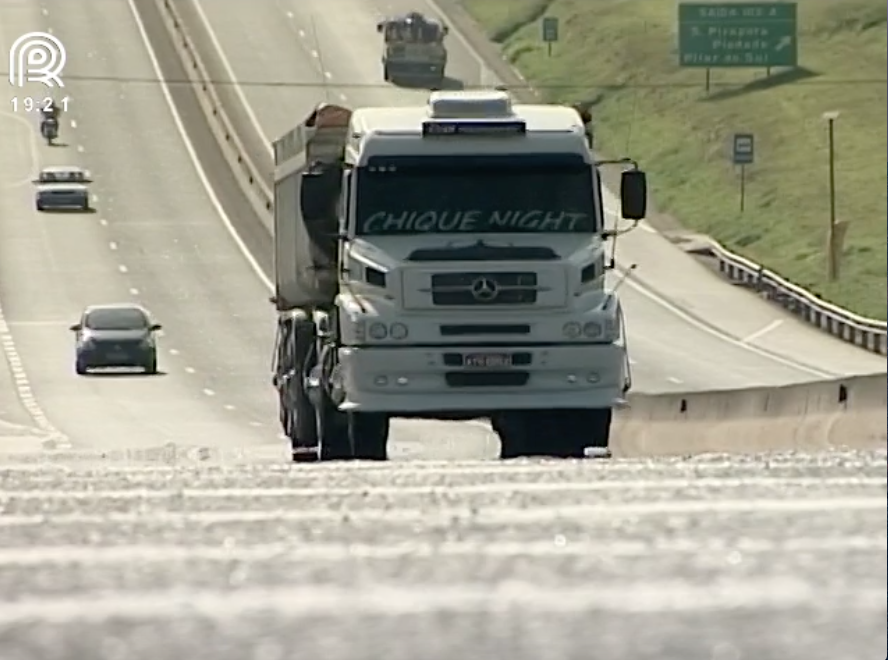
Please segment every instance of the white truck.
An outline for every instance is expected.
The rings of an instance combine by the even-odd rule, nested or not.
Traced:
[[[588,447],[607,449],[613,408],[622,404],[631,383],[621,303],[604,276],[614,263],[606,244],[620,232],[606,228],[599,167],[589,147],[580,113],[567,106],[514,104],[507,91],[431,92],[426,106],[355,109],[322,104],[300,125],[275,142],[275,296],[278,327],[272,378],[280,399],[280,421],[291,442],[294,460],[385,459],[391,418],[487,419],[501,440],[501,457],[531,456],[582,457]],[[633,161],[623,160],[621,188],[622,217],[638,223],[646,211],[646,177]]]

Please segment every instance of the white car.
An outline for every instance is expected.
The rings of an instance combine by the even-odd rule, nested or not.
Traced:
[[[88,185],[91,181],[88,172],[82,168],[75,166],[51,166],[42,169],[34,183],[37,187],[35,198],[35,203],[37,211],[70,209],[85,211],[90,211],[90,196]]]

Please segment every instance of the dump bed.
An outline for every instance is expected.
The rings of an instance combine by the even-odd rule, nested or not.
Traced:
[[[330,180],[327,188],[335,195],[341,180],[337,165],[341,162],[347,137],[351,111],[344,107],[324,104],[320,106],[303,122],[273,143],[275,164],[274,205],[274,249],[275,303],[279,312],[296,308],[324,307],[331,305],[337,293],[338,218],[333,210],[321,217],[303,211],[307,208],[317,207],[316,200],[304,199],[302,181],[309,168]]]

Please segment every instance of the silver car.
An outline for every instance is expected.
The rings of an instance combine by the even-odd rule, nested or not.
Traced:
[[[37,187],[35,198],[35,204],[37,211],[55,210],[71,210],[90,211],[90,195],[88,185],[91,181],[88,172],[82,168],[75,166],[51,166],[42,169],[34,183]]]

